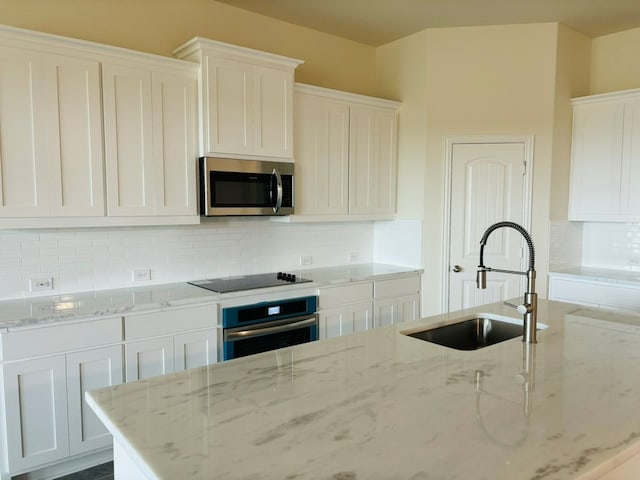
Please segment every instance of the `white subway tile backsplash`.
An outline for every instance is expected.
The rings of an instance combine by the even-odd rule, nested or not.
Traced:
[[[585,222],[583,226],[583,240],[582,265],[591,267],[640,271],[640,224],[632,223],[607,223]]]
[[[277,224],[262,218],[210,220],[200,225],[173,227],[142,227],[36,230],[29,231],[11,230],[0,232],[0,299],[6,299],[135,286],[148,282],[133,282],[133,269],[151,269],[153,283],[170,283],[204,278],[292,269],[300,269],[299,258],[302,254],[314,257],[310,268],[346,264],[349,252],[358,251],[359,262],[374,261],[374,223],[296,224]],[[29,291],[29,277],[44,275],[54,277],[55,290],[37,294]]]

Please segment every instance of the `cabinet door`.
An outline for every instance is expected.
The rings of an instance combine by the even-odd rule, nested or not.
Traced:
[[[0,46],[0,217],[22,217],[45,216],[49,215],[48,180],[48,172],[44,94],[44,82],[43,57],[30,51]]]
[[[174,372],[174,345],[172,336],[162,337],[131,342],[125,344],[125,360],[126,382],[134,381]]]
[[[616,102],[579,105],[574,107],[574,116],[570,192],[570,220],[585,220],[604,221],[613,219],[619,214],[623,136],[624,103]]]
[[[621,187],[620,214],[627,217],[621,220],[628,221],[636,221],[640,220],[640,189],[636,188],[640,177],[640,99],[625,101],[624,112],[624,131],[623,154],[621,178]]]
[[[337,307],[319,311],[319,339],[331,338],[368,330],[373,327],[372,302],[362,303]]]
[[[217,362],[217,333],[215,329],[197,331],[174,336],[174,347],[175,371],[181,371]]]
[[[414,294],[405,296],[374,301],[374,325],[378,327],[400,323],[404,321],[408,321],[418,319],[420,315],[419,306],[419,294]]]
[[[253,67],[248,64],[231,60],[206,57],[206,79],[203,98],[208,114],[204,114],[204,146],[205,152],[220,153],[253,153],[253,87],[252,83]]]
[[[297,94],[295,98],[295,114],[296,122],[294,128],[295,142],[294,142],[296,169],[296,214],[346,214],[348,210],[349,119],[349,106],[344,103],[322,99],[311,95]]]
[[[103,64],[104,125],[108,216],[129,216],[154,215],[154,183],[152,149],[152,98],[151,75],[149,71],[119,65]]]
[[[350,110],[349,198],[349,212],[353,214],[382,213],[395,213],[396,202],[397,113],[392,110],[372,107],[352,106]]]
[[[111,436],[105,427],[85,401],[84,397],[85,391],[121,384],[123,380],[122,346],[116,345],[76,353],[68,354],[66,359],[69,424],[69,442],[70,454],[73,455],[111,445]]]
[[[254,119],[254,154],[259,155],[286,158],[293,158],[292,123],[293,108],[292,103],[292,93],[293,73],[272,68],[255,66],[253,70],[253,97]]]
[[[48,462],[52,462],[68,456],[69,452],[68,434],[65,355],[8,363],[2,366],[5,399],[7,412],[8,452],[9,468],[12,473],[20,473],[32,470]]]
[[[48,133],[47,138],[48,143],[50,214],[54,216],[104,216],[102,115],[100,91],[99,62],[57,55],[46,55],[45,67],[46,103]]]
[[[195,78],[165,73],[152,73],[153,107],[153,129],[155,188],[155,215],[196,215],[196,173],[197,159],[196,144],[197,140],[196,83]]]

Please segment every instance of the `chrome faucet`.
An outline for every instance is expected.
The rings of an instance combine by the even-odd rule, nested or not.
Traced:
[[[523,341],[527,343],[536,343],[537,319],[537,295],[535,292],[535,280],[536,274],[534,266],[535,260],[535,252],[533,243],[531,238],[527,231],[521,226],[513,222],[506,221],[496,223],[487,228],[480,241],[480,256],[476,279],[477,288],[486,289],[486,272],[495,272],[511,274],[526,275],[527,279],[527,285],[522,304],[516,305],[504,301],[504,304],[516,309],[519,313],[523,315]],[[529,251],[529,267],[525,272],[508,270],[496,269],[485,266],[483,256],[486,243],[489,236],[493,231],[503,227],[508,227],[517,230],[525,239],[527,243]]]

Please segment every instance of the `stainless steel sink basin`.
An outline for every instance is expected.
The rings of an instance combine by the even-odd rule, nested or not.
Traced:
[[[399,332],[405,335],[458,350],[475,350],[499,343],[523,335],[522,320],[491,314],[477,314],[461,318],[453,323],[444,326],[407,330]],[[548,326],[538,322],[538,331]]]

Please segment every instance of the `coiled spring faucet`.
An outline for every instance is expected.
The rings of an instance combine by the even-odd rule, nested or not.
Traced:
[[[516,223],[507,221],[503,221],[494,224],[487,228],[480,241],[480,256],[476,279],[477,288],[486,289],[486,272],[495,272],[522,275],[526,275],[527,279],[527,284],[522,305],[516,305],[506,302],[505,305],[515,308],[519,313],[523,315],[523,341],[529,343],[536,343],[537,319],[537,295],[535,292],[535,280],[536,274],[534,266],[535,262],[535,252],[533,243],[531,237],[523,227]],[[495,230],[504,227],[513,228],[523,236],[527,243],[529,251],[529,267],[527,271],[518,271],[495,269],[484,266],[484,248],[487,242],[489,235]]]

